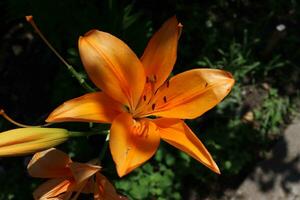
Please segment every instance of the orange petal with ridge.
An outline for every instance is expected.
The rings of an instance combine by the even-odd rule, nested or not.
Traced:
[[[114,118],[122,112],[122,105],[102,92],[96,92],[94,93],[90,93],[74,99],[68,101],[64,103],[53,111],[49,116],[46,121],[50,122],[77,121],[90,122],[109,123],[112,122]]]
[[[35,200],[54,199],[66,200],[70,198],[72,191],[72,190],[75,185],[74,180],[72,182],[72,179],[56,178],[58,179],[52,179],[47,181],[38,187],[33,193],[34,198]]]
[[[142,63],[143,63],[146,74],[148,78],[155,79],[155,90],[167,79],[171,72],[176,61],[177,53],[177,48],[178,42],[182,28],[182,26],[177,20],[175,16],[167,20],[157,32],[153,35],[148,44],[141,58]]]
[[[79,50],[81,59],[90,78],[97,86],[112,98],[133,109],[137,104],[144,87],[145,81],[145,73],[141,62],[131,49],[122,41],[116,37],[108,33],[96,30],[91,30],[83,36],[79,38]]]
[[[109,140],[110,149],[114,162],[115,162],[118,174],[121,177],[127,174],[151,158],[156,151],[159,145],[160,139],[159,135],[157,131],[157,127],[151,121],[146,119],[142,119],[137,121],[133,119],[131,115],[127,113],[121,113],[113,122],[110,131],[110,142]]]
[[[215,106],[229,93],[234,84],[234,80],[230,73],[221,70],[213,69],[194,69],[179,74],[170,79],[169,84],[165,84],[160,88],[152,102],[148,108],[144,110],[145,116],[149,115],[153,115],[170,118],[191,119],[198,117]],[[155,103],[155,109],[152,108]]]
[[[98,172],[101,168],[100,166],[88,164],[86,163],[81,163],[73,162],[70,164],[70,168],[72,172],[74,178],[77,184],[81,184],[84,180],[85,181]]]
[[[28,171],[28,172],[32,177],[45,178],[54,178],[71,176],[72,174],[69,168],[69,164],[72,162],[68,155],[61,151],[54,148],[52,148],[35,154],[34,155],[29,163],[27,167]]]
[[[203,144],[186,124],[181,120],[177,119],[159,118],[152,121],[157,125],[158,129],[159,127],[159,132],[161,139],[191,156],[209,168],[216,173],[220,174],[220,171],[218,167],[210,154]]]

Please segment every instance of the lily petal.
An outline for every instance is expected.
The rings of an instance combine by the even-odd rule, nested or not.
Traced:
[[[122,113],[113,121],[110,132],[110,139],[109,144],[113,159],[116,164],[117,171],[119,176],[121,177],[127,174],[131,171],[139,166],[149,159],[156,151],[158,147],[160,139],[156,126],[150,120],[144,119],[138,121],[134,120],[130,114],[126,113]]]
[[[68,166],[72,161],[71,160],[68,156],[67,154],[54,148],[52,148],[35,154],[34,155],[29,163],[27,167],[28,171],[28,172],[32,177],[45,178],[55,178],[62,177],[71,176],[72,174]]]
[[[90,93],[74,99],[68,101],[64,103],[53,111],[49,116],[46,121],[49,122],[76,121],[96,122],[105,123],[110,123],[116,116],[122,112],[122,105],[102,92],[96,92],[94,93]]]
[[[219,168],[214,161],[212,157],[208,151],[202,143],[187,125],[181,120],[177,119],[160,118],[153,121],[159,129],[160,137],[165,141],[175,147],[183,151],[191,156],[209,168],[216,173],[220,174]]]
[[[70,168],[72,172],[73,176],[76,181],[77,184],[79,184],[85,181],[99,171],[102,168],[99,166],[93,165],[85,163],[81,163],[73,162],[70,164]]]
[[[221,70],[213,69],[193,69],[174,76],[169,82],[160,88],[155,97],[149,105],[148,110],[143,111],[148,115],[153,115],[170,118],[189,119],[196,118],[215,106],[217,104],[229,93],[234,83],[234,80],[230,73]]]
[[[146,76],[154,81],[155,81],[155,90],[167,79],[171,72],[176,61],[177,53],[177,46],[180,35],[182,29],[182,25],[178,22],[175,16],[167,20],[157,32],[153,35],[148,44],[141,58],[141,60],[145,68]]]
[[[94,83],[107,94],[114,99],[131,108],[134,109],[139,100],[145,84],[145,73],[142,64],[132,50],[121,40],[108,33],[95,30],[91,30],[82,37],[79,38],[79,50],[81,59],[89,76]]]
[[[72,179],[56,178],[58,179],[52,179],[47,181],[41,185],[34,191],[33,195],[35,200],[54,199],[59,199],[63,200],[68,199],[69,196],[70,198],[71,193],[71,189],[75,186],[74,181],[74,179],[72,182]],[[67,192],[70,191],[70,193]]]

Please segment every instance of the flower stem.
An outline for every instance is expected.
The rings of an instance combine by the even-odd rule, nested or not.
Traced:
[[[107,135],[109,132],[109,130],[103,130],[105,131],[91,132],[85,132],[69,131],[70,138],[71,137],[87,137],[95,135]]]
[[[103,147],[99,155],[99,163],[101,164],[102,161],[104,157],[108,147],[109,138],[110,134],[107,134]]]
[[[59,59],[67,68],[71,74],[75,77],[80,84],[81,85],[89,92],[94,92],[95,90],[88,84],[86,82],[82,77],[81,74],[76,71],[73,67],[73,66],[68,63],[55,49],[48,41],[46,38],[39,29],[35,23],[33,19],[33,16],[29,15],[31,16],[26,16],[26,19],[31,25],[37,33],[49,48]]]

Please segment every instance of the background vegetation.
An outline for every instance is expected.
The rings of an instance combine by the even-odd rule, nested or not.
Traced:
[[[204,67],[225,69],[233,73],[237,83],[231,93],[221,104],[198,119],[187,122],[206,145],[221,169],[222,175],[218,176],[185,154],[163,143],[152,160],[123,179],[118,179],[114,169],[111,157],[107,156],[104,161],[104,174],[112,179],[119,191],[133,199],[146,199],[173,200],[209,196],[219,198],[227,187],[236,187],[251,170],[254,164],[265,156],[276,139],[280,137],[281,129],[289,122],[291,114],[295,108],[295,99],[299,97],[300,73],[300,23],[299,2],[295,0],[259,1],[240,0],[188,1],[157,0],[131,1],[104,0],[100,1],[66,0],[62,1],[54,0],[5,0],[0,2],[0,107],[5,109],[8,114],[19,121],[30,124],[41,124],[47,115],[57,106],[69,99],[79,96],[85,92],[65,68],[43,43],[25,21],[24,16],[32,14],[40,28],[51,42],[72,65],[86,77],[78,55],[77,46],[78,37],[93,28],[109,32],[124,40],[140,57],[149,38],[160,25],[172,15],[176,15],[184,27],[180,42],[177,62],[173,73],[176,74],[187,69]],[[25,171],[30,157],[24,158],[0,158],[0,200],[32,199],[31,193],[37,185],[43,181],[30,178]],[[68,152],[77,161],[87,161],[98,155],[105,138],[100,136],[92,136],[88,138],[72,140],[58,147]],[[59,124],[72,130],[107,129],[104,125],[77,123]],[[0,119],[1,132],[14,127],[4,120]]]

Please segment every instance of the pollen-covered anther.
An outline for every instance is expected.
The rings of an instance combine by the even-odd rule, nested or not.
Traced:
[[[165,95],[163,98],[164,103],[168,102],[167,101],[167,97]]]
[[[152,110],[154,111],[156,106],[155,102],[153,105],[152,103]]]
[[[146,82],[155,83],[156,83],[157,79],[157,76],[155,75],[151,75],[148,77],[147,75],[146,80]]]
[[[169,88],[170,84],[169,80],[167,80],[166,83],[166,87]]]

